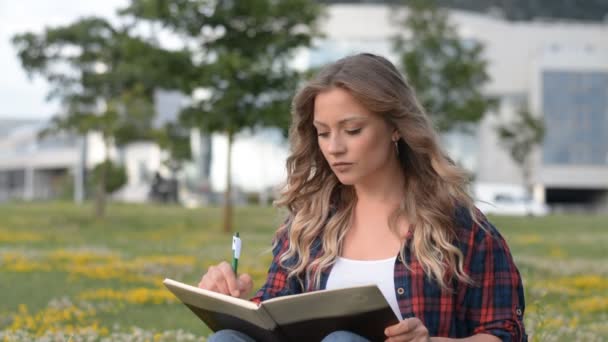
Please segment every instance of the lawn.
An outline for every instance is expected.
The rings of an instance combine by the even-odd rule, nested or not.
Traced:
[[[230,258],[231,235],[221,234],[221,212],[220,208],[190,209],[145,205],[110,205],[106,220],[92,220],[90,206],[76,206],[68,203],[0,204],[0,341],[28,341],[34,339],[57,341],[83,341],[94,340],[123,341],[201,341],[210,331],[161,285],[165,276],[195,285],[208,266]],[[491,219],[507,239],[524,279],[527,303],[526,327],[532,341],[600,341],[608,339],[608,216],[551,216],[544,218],[495,217]],[[243,239],[244,246],[239,269],[252,275],[257,286],[261,285],[271,258],[269,247],[273,232],[281,221],[281,214],[274,208],[248,207],[236,209],[235,224]]]

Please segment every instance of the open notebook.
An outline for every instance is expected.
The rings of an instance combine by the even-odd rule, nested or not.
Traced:
[[[211,330],[232,329],[240,331],[259,341],[319,341],[328,334],[337,330],[348,330],[363,336],[373,341],[386,339],[383,329],[400,321],[376,285],[371,285],[311,292],[275,298],[262,302],[259,306],[253,302],[202,289],[169,279],[164,279],[164,285],[207,325]]]

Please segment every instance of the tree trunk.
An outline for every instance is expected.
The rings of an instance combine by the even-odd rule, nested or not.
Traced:
[[[529,206],[527,199],[532,197],[532,188],[530,179],[531,173],[531,167],[529,158],[525,158],[522,164],[522,175],[524,186],[524,197],[525,195],[524,203],[525,209],[528,215],[532,215],[531,209]]]
[[[526,196],[530,196],[532,192],[532,187],[530,179],[531,173],[530,166],[530,162],[527,158],[523,163],[522,168],[522,175],[524,186],[525,194]]]
[[[96,186],[96,190],[95,211],[95,216],[100,219],[104,217],[105,213],[105,181],[103,173],[102,174]]]
[[[227,161],[227,165],[226,186],[224,200],[224,210],[223,231],[226,233],[230,233],[232,230],[232,210],[231,191],[232,187],[231,182],[231,160],[233,137],[233,133],[229,131],[228,134],[228,142]]]
[[[109,156],[109,142],[104,138],[105,157],[102,166],[101,173],[96,185],[95,215],[99,220],[105,216],[106,202],[106,180],[108,168]]]

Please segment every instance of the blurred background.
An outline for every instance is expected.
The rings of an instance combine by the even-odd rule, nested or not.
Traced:
[[[427,1],[193,0],[19,1],[0,0],[0,216],[0,337],[7,341],[154,340],[204,340],[209,330],[161,287],[164,276],[195,284],[208,266],[230,257],[230,232],[239,231],[245,242],[243,266],[261,286],[270,258],[268,247],[282,214],[270,206],[284,182],[291,96],[322,65],[354,53],[369,52],[386,56],[403,71],[436,125],[448,155],[470,173],[472,197],[506,237],[524,279],[527,300],[526,327],[533,341],[600,341],[608,339],[608,83],[608,1],[491,1],[457,0]]]

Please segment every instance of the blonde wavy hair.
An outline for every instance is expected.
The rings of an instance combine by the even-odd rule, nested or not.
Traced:
[[[302,285],[302,275],[319,289],[321,271],[332,265],[341,253],[344,238],[351,223],[352,213],[357,201],[354,188],[340,183],[323,156],[318,144],[316,130],[313,125],[314,113],[314,102],[317,94],[337,86],[347,91],[370,111],[380,116],[399,131],[398,158],[406,174],[403,204],[389,216],[389,227],[394,233],[398,232],[397,223],[402,216],[410,222],[413,233],[411,248],[414,255],[427,275],[445,289],[450,289],[448,283],[455,277],[462,282],[471,283],[471,279],[463,270],[463,256],[459,248],[453,244],[456,237],[455,215],[457,206],[468,208],[471,217],[475,218],[472,200],[466,190],[468,178],[465,172],[454,164],[441,149],[434,129],[427,115],[415,97],[414,91],[391,62],[380,56],[364,53],[341,59],[325,67],[295,95],[292,105],[292,121],[289,132],[291,152],[287,160],[287,183],[275,205],[287,208],[290,213],[288,223],[279,228],[277,236],[287,230],[290,248],[280,257],[280,264],[287,269],[290,277],[297,277]],[[313,243],[317,237],[321,237],[322,249],[318,258],[312,261],[310,253]],[[400,253],[405,264],[403,243]]]

